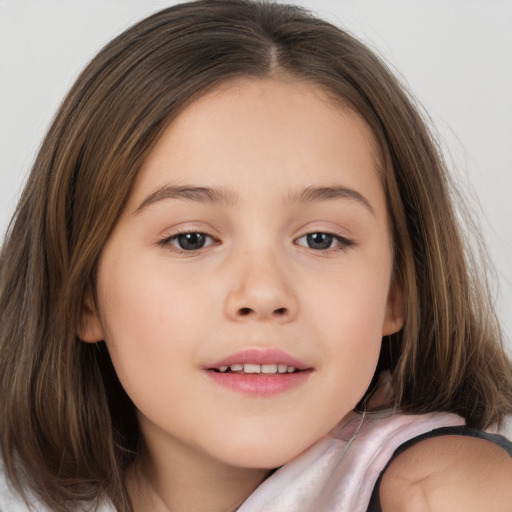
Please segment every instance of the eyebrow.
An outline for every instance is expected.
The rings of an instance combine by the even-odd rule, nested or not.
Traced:
[[[152,204],[167,199],[174,199],[199,202],[205,202],[218,203],[232,205],[238,203],[238,196],[232,191],[223,187],[179,186],[164,185],[146,197],[134,212],[135,215],[140,212]],[[360,203],[371,213],[376,215],[369,201],[360,193],[353,189],[341,186],[329,186],[327,187],[307,187],[289,195],[287,199],[290,203],[298,203],[303,204],[342,199],[347,199],[354,200]]]
[[[237,202],[237,198],[236,194],[222,187],[179,186],[174,186],[166,185],[161,187],[145,198],[135,211],[134,213],[137,214],[150,205],[165,199],[176,199],[189,201],[204,202],[221,203],[230,205]]]
[[[295,202],[305,204],[315,202],[320,202],[341,199],[347,199],[356,201],[365,207],[371,214],[375,215],[375,212],[368,199],[356,190],[342,186],[329,186],[327,187],[309,187],[292,194],[288,198],[290,202]]]

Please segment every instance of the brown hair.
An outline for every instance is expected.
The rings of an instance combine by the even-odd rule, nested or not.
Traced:
[[[394,238],[395,261],[394,278],[404,295],[405,323],[401,332],[384,340],[379,367],[391,369],[397,407],[406,412],[452,411],[464,416],[469,424],[480,428],[501,421],[512,405],[512,368],[505,355],[485,282],[479,280],[468,260],[450,196],[445,167],[435,145],[413,103],[386,67],[363,45],[348,34],[294,6],[239,0],[201,0],[168,8],[135,25],[108,44],[85,69],[63,103],[43,143],[18,206],[0,257],[0,431],[3,456],[9,476],[19,488],[25,480],[52,510],[65,511],[77,500],[96,500],[107,495],[119,510],[131,510],[123,481],[124,472],[136,455],[139,437],[133,406],[118,382],[104,343],[86,344],[76,338],[86,293],[94,293],[96,264],[103,247],[123,209],[139,167],[165,127],[189,103],[226,80],[241,77],[259,78],[284,75],[322,86],[335,101],[347,103],[370,125],[382,155],[382,178],[388,202]]]

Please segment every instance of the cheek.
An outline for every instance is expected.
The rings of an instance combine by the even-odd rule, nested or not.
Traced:
[[[380,352],[383,325],[387,309],[388,280],[382,272],[375,273],[361,272],[348,272],[332,280],[333,284],[326,284],[322,294],[315,293],[309,296],[309,302],[305,308],[309,312],[311,324],[316,326],[316,336],[321,341],[326,354],[326,360],[336,362],[330,368],[331,389],[343,389],[346,395],[351,397],[355,405],[367,389],[375,370]]]
[[[196,344],[201,338],[198,334],[201,328],[199,317],[200,303],[205,297],[186,286],[181,286],[147,266],[139,268],[131,262],[127,272],[124,263],[120,261],[113,265],[109,265],[110,272],[103,274],[100,268],[98,294],[107,346],[120,381],[130,397],[137,404],[142,396],[151,396],[151,391],[178,378],[183,360],[190,364],[195,364]]]
[[[200,306],[207,299],[198,284],[185,277],[180,277],[179,271],[166,276],[165,266],[159,268],[150,264],[138,265],[136,261],[125,262],[121,260],[104,267],[111,269],[109,273],[100,273],[98,281],[101,285],[98,290],[103,320],[115,338],[119,337],[117,333],[122,332],[130,338],[142,340],[146,339],[147,343],[162,341],[170,342],[173,327],[184,326],[184,334],[190,332],[191,336],[198,323],[198,319],[206,310]]]
[[[389,273],[385,264],[381,264],[381,269],[377,268],[373,271],[368,271],[369,266],[361,262],[360,271],[356,265],[349,266],[342,268],[327,279],[323,280],[323,287],[315,286],[312,282],[307,288],[314,291],[304,296],[308,302],[304,308],[306,312],[311,311],[311,320],[322,318],[324,320],[319,324],[334,340],[338,336],[353,343],[357,344],[369,339],[380,339],[382,335],[382,329],[387,310],[387,300],[389,284]]]

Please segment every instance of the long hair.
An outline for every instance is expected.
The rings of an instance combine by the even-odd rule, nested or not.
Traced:
[[[343,102],[359,114],[371,128],[381,154],[380,176],[387,199],[394,244],[393,280],[403,294],[405,309],[404,328],[384,341],[378,368],[388,368],[392,375],[396,406],[404,412],[452,411],[464,416],[469,424],[480,428],[501,421],[512,405],[512,368],[504,352],[485,281],[480,281],[467,256],[450,194],[447,173],[440,154],[413,102],[390,72],[371,51],[347,33],[297,7],[245,0],[201,0],[170,7],[133,26],[106,46],[84,70],[62,104],[44,140],[14,216],[0,256],[0,431],[2,455],[10,478],[19,489],[26,484],[54,511],[63,512],[79,500],[97,500],[107,496],[120,511],[132,510],[124,485],[124,473],[137,454],[140,438],[133,407],[117,379],[104,343],[88,344],[77,339],[86,294],[94,297],[96,265],[102,250],[128,198],[135,176],[163,130],[189,103],[230,79],[290,77],[323,87],[333,102]]]

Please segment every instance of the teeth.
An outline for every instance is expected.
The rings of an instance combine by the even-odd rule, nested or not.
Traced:
[[[244,373],[261,373],[261,366],[256,364],[245,364],[244,367]]]
[[[296,371],[295,367],[282,364],[268,364],[264,365],[252,364],[234,364],[229,366],[222,366],[218,368],[220,372],[225,373],[229,368],[231,372],[238,372],[243,371],[244,373],[251,374],[263,373],[264,374],[277,374],[292,373]]]

